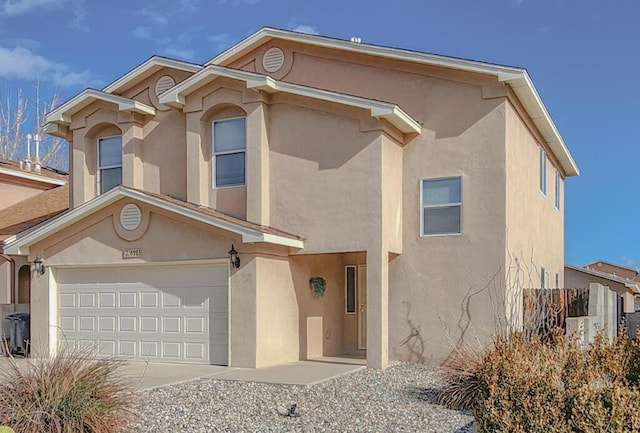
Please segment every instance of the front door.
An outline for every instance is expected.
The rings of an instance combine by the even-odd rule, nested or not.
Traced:
[[[357,296],[358,308],[357,312],[358,330],[358,349],[365,350],[366,348],[366,311],[367,289],[366,280],[367,282],[367,272],[366,265],[360,265],[358,268],[358,279]]]

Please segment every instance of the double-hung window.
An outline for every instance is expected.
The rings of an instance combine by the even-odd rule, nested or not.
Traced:
[[[547,191],[546,179],[547,175],[547,156],[546,152],[542,146],[540,146],[539,151],[539,184],[540,190],[546,197]]]
[[[422,180],[421,187],[422,200],[421,201],[421,217],[422,235],[435,235],[458,234],[462,233],[461,219],[462,215],[462,181],[461,177],[448,178],[429,180]]]
[[[212,125],[213,149],[213,188],[221,187],[240,186],[245,184],[246,172],[246,126],[244,117],[234,118],[214,121]]]
[[[561,177],[559,172],[560,171],[556,169],[555,174],[555,208],[559,210],[560,210],[561,196]]]
[[[97,190],[99,194],[104,193],[121,184],[122,184],[122,136],[111,136],[109,137],[98,138],[97,149],[98,159],[97,163],[98,168],[97,173]]]

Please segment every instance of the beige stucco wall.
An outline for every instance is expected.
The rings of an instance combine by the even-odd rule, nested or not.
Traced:
[[[515,274],[519,272],[521,281],[528,287],[539,287],[541,267],[545,268],[549,275],[548,287],[555,287],[555,275],[559,274],[559,286],[563,288],[564,260],[564,187],[563,174],[561,170],[560,209],[555,209],[555,170],[559,165],[548,148],[546,185],[548,189],[545,196],[539,189],[539,144],[544,141],[523,114],[518,105],[507,103],[506,108],[506,146],[507,192],[506,198],[507,240],[506,262],[511,270],[509,277],[516,280]]]

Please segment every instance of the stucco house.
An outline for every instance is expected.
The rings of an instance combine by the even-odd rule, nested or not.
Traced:
[[[69,208],[69,201],[68,176],[62,172],[53,169],[43,168],[36,171],[26,168],[17,161],[0,159],[0,242],[57,215]],[[21,304],[28,308],[31,276],[30,265],[26,256],[5,254],[0,243],[0,305],[10,305]],[[11,312],[14,308],[5,309]]]
[[[597,260],[589,263],[581,267],[567,264],[565,267],[565,277],[568,287],[588,287],[588,282],[598,282],[609,287],[617,293],[623,300],[623,313],[631,313],[640,310],[640,271],[637,269],[601,260]]]
[[[154,56],[101,90],[87,89],[46,116],[48,133],[70,140],[71,209],[46,223],[4,240],[4,250],[34,260],[31,302],[33,350],[48,354],[64,343],[99,344],[100,352],[137,359],[259,367],[323,356],[362,356],[370,367],[384,368],[393,360],[441,361],[463,339],[487,338],[518,297],[511,284],[523,261],[534,268],[535,285],[564,274],[564,178],[578,175],[578,168],[525,69],[517,68],[268,28],[263,28],[201,66]],[[323,297],[310,289],[311,278],[326,283]]]

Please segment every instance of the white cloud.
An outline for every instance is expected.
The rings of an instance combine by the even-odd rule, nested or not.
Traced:
[[[0,46],[0,77],[7,79],[18,79],[31,80],[38,79],[51,82],[57,86],[65,87],[78,86],[84,87],[102,84],[88,71],[79,72],[71,71],[68,65],[52,61],[24,47],[19,46],[12,49],[5,48]]]
[[[146,8],[141,10],[137,11],[137,13],[148,18],[153,24],[163,25],[167,24],[169,20],[167,16],[156,11],[151,9]]]
[[[178,3],[178,7],[176,11],[176,12],[189,13],[194,13],[198,11],[199,9],[199,0],[180,0]],[[257,1],[259,0],[254,0]]]
[[[83,23],[86,16],[85,0],[5,0],[0,5],[0,15],[9,16],[17,16],[35,12],[41,12],[44,10],[67,8],[72,8],[73,18],[69,24],[70,26],[87,32],[90,29]]]
[[[230,6],[250,5],[254,5],[260,1],[261,0],[218,0],[218,4],[222,5],[227,4],[232,5]]]
[[[209,36],[208,37],[209,42],[213,43],[216,51],[222,51],[228,48],[233,44],[234,40],[229,33],[220,33],[220,34]]]
[[[45,7],[52,7],[59,8],[66,0],[5,0],[0,9],[3,15],[14,16],[21,15]]]
[[[150,37],[151,33],[151,28],[146,26],[139,26],[134,29],[132,33],[133,36],[139,38],[145,39]]]
[[[309,25],[297,25],[294,27],[290,26],[290,30],[297,32],[310,34],[314,35],[318,35],[319,34],[318,30],[314,27]]]
[[[621,259],[624,265],[628,267],[630,267],[636,269],[640,267],[640,261],[629,258],[630,257],[623,256]]]
[[[20,47],[26,48],[32,51],[38,50],[41,46],[41,42],[33,39],[27,38],[3,38],[3,44],[7,46]]]
[[[195,52],[193,49],[185,48],[179,48],[170,46],[163,49],[162,54],[172,58],[177,58],[175,59],[191,61],[195,58]]]

